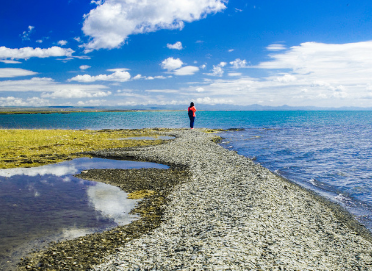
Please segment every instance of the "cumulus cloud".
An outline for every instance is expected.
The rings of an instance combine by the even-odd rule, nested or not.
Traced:
[[[293,75],[289,74],[285,74],[282,76],[276,77],[276,80],[279,82],[287,83],[296,81],[298,79]]]
[[[268,55],[269,61],[262,62],[255,66],[249,66],[250,69],[259,69],[261,74],[267,71],[268,76],[256,78],[244,76],[240,74],[231,73],[228,75],[239,75],[239,78],[205,80],[203,87],[203,94],[212,99],[219,99],[223,97],[228,97],[236,104],[244,105],[251,104],[282,105],[286,104],[294,106],[308,106],[312,105],[328,107],[353,106],[370,107],[372,95],[372,80],[370,76],[372,72],[372,41],[344,44],[329,44],[310,42],[304,43],[290,48],[286,51]],[[190,87],[190,92],[196,89]]]
[[[178,41],[179,42],[177,42],[174,44],[167,44],[167,47],[170,49],[182,50],[183,49],[182,44],[182,43]]]
[[[153,32],[162,29],[182,29],[184,26],[184,22],[192,22],[204,18],[209,14],[219,12],[226,8],[225,4],[227,0],[185,0],[181,1],[165,0],[155,0],[151,1],[143,0],[134,1],[120,0],[107,0],[90,11],[85,17],[84,25],[82,29],[84,34],[92,38],[91,42],[85,45],[86,51],[94,50],[102,48],[107,48],[109,49],[119,47],[126,40],[129,35]]]
[[[364,68],[370,69],[372,60],[372,41],[344,44],[328,44],[312,42],[303,43],[298,46],[294,46],[284,53],[280,54],[273,54],[268,56],[272,59],[271,61],[263,62],[258,65],[258,68],[269,69],[290,69],[297,73],[306,74],[314,72],[319,75],[326,71],[326,75],[338,73],[346,73],[353,69],[357,69],[356,72],[365,74],[366,69]],[[350,74],[345,74],[347,78],[350,78]]]
[[[0,81],[0,91],[15,92],[42,92],[42,97],[59,98],[67,97],[71,98],[90,97],[102,97],[110,95],[111,93],[110,91],[106,91],[107,87],[103,85],[93,85],[71,84],[61,84],[57,82],[50,78],[40,78],[36,77],[28,80],[16,80]]]
[[[65,40],[61,40],[57,43],[62,46],[63,46],[67,44],[68,42]]]
[[[112,71],[113,73],[108,75],[104,74],[96,75],[98,76],[93,76],[86,74],[82,75],[78,75],[68,80],[69,81],[75,81],[87,83],[98,81],[106,81],[125,82],[131,79],[129,72],[125,71],[128,69],[110,69],[107,71]]]
[[[229,63],[233,66],[233,68],[237,69],[241,68],[245,68],[247,64],[246,60],[240,60],[239,58]]]
[[[168,72],[172,72],[174,75],[178,75],[182,76],[187,75],[192,75],[199,71],[199,68],[195,66],[188,66],[182,67],[183,65],[183,63],[179,58],[175,59],[171,57],[169,57],[162,62],[161,65],[162,68],[168,70]]]
[[[0,78],[6,78],[22,76],[26,76],[38,74],[35,72],[18,68],[0,68]]]
[[[10,96],[8,97],[0,97],[0,106],[46,106],[50,105],[49,101],[44,99],[41,99],[37,97],[27,98],[27,99],[12,97],[14,96]]]
[[[92,0],[91,3],[92,4],[98,5],[102,5],[103,1],[104,0]]]
[[[23,32],[22,35],[22,40],[30,40],[30,36],[33,31],[33,29],[36,27],[32,26],[28,26],[28,30]]]
[[[0,59],[28,59],[32,57],[45,58],[49,57],[72,56],[73,50],[69,48],[67,49],[55,46],[48,48],[44,49],[38,48],[26,47],[17,49],[13,49],[2,46],[0,48]]]
[[[172,57],[170,57],[166,59],[161,63],[161,67],[164,69],[168,69],[166,70],[171,71],[179,68],[182,67],[183,63],[179,58],[175,59]]]
[[[174,73],[176,75],[182,75],[180,76],[188,75],[192,75],[199,71],[199,68],[195,66],[187,66],[174,70],[173,74]]]
[[[65,98],[69,99],[74,98],[92,98],[105,97],[111,95],[111,91],[104,92],[106,91],[90,91],[79,88],[67,88],[65,89],[60,89],[55,91],[51,93],[43,93],[40,97],[47,98],[54,98],[52,99],[61,98]]]
[[[79,67],[81,70],[85,70],[91,68],[91,66],[87,65],[82,65]]]
[[[224,72],[223,67],[227,65],[227,63],[225,62],[221,62],[217,65],[213,65],[213,69],[211,73],[204,73],[207,75],[212,76],[216,76],[220,77],[222,76]]]

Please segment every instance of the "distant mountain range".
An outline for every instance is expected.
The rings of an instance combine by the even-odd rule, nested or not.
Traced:
[[[228,104],[216,105],[196,104],[196,108],[200,111],[372,111],[372,107],[362,108],[364,107],[327,107],[305,106],[290,106],[286,105],[280,106],[265,106],[256,104],[244,106],[238,105],[232,105]],[[0,112],[9,111],[96,111],[94,110],[103,111],[108,111],[147,110],[186,110],[189,105],[139,105],[134,107],[126,106],[108,107],[110,106],[88,107],[60,106],[40,107],[0,107]]]

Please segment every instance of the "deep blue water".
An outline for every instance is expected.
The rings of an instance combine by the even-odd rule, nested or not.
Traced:
[[[222,145],[254,160],[273,171],[289,179],[315,191],[347,208],[360,221],[372,231],[372,157],[371,153],[372,145],[372,112],[364,111],[333,111],[262,111],[253,112],[247,111],[209,112],[198,111],[194,127],[221,128],[243,128],[243,131],[225,132],[221,134],[224,138]],[[112,113],[89,113],[18,115],[0,115],[0,128],[89,129],[128,129],[150,127],[188,128],[187,112],[170,111],[168,112],[134,112]]]

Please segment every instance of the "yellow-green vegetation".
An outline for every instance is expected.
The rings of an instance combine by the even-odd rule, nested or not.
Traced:
[[[169,129],[150,129],[128,130],[33,130],[11,129],[0,129],[0,168],[26,167],[30,167],[59,162],[85,156],[82,152],[106,149],[142,146],[159,144],[164,141],[159,139],[153,140],[138,140],[124,139],[130,137],[140,137],[145,136],[158,137],[161,131],[169,131]]]
[[[146,197],[151,196],[155,194],[155,191],[151,190],[140,190],[133,192],[129,194],[128,194],[127,198],[132,199],[141,199]]]
[[[202,131],[206,133],[218,133],[223,131],[227,131],[223,129],[203,129]]]

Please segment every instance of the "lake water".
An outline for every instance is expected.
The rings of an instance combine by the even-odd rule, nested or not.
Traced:
[[[347,208],[357,219],[372,231],[372,111],[259,111],[255,112],[245,111],[198,111],[195,123],[195,128],[201,127],[212,128],[242,128],[242,131],[226,132],[220,134],[225,138],[221,145],[253,159],[273,171],[291,180],[315,191]],[[91,113],[16,115],[0,115],[0,128],[87,129],[127,129],[153,127],[188,128],[188,119],[186,111],[168,111],[166,112],[133,112]]]
[[[71,239],[91,233],[130,223],[135,217],[129,214],[137,201],[128,199],[126,193],[117,187],[102,183],[83,180],[72,176],[83,170],[97,168],[101,169],[110,168],[168,168],[167,166],[152,163],[112,160],[96,158],[80,158],[52,165],[29,168],[17,168],[0,170],[0,270],[13,269],[16,261],[32,249],[39,248],[52,241]]]

